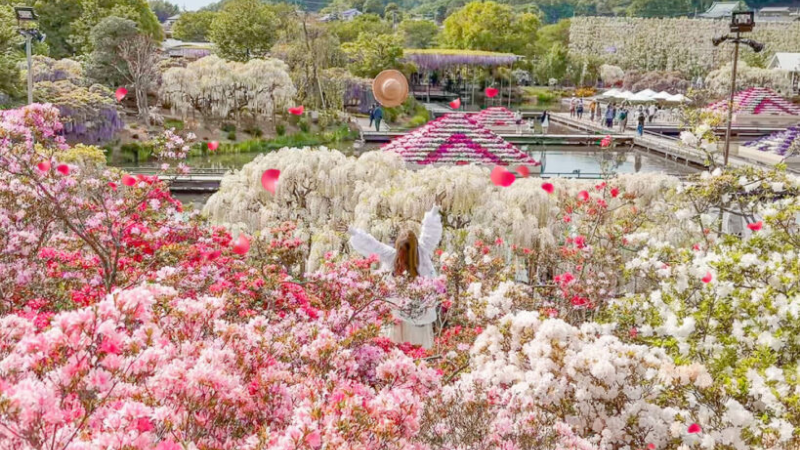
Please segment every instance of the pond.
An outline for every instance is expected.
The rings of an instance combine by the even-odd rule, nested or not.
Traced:
[[[586,177],[601,172],[603,167],[617,173],[660,172],[675,174],[685,174],[695,171],[685,166],[635,149],[622,151],[602,152],[581,146],[547,145],[530,146],[528,151],[533,158],[544,163],[544,176],[561,174],[565,176],[572,176],[577,170]],[[188,158],[187,163],[190,167],[207,169],[214,168],[238,169],[255,158],[259,153],[241,153],[237,154],[218,154]],[[339,149],[349,154],[359,154],[364,151],[377,150],[381,146],[376,144],[368,144],[356,151],[350,146],[341,145]],[[121,167],[154,167],[156,163],[144,163],[137,165],[124,165]]]

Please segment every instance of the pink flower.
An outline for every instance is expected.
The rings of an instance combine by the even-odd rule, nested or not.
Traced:
[[[319,431],[316,430],[311,433],[307,435],[306,434],[305,440],[306,444],[313,448],[317,448],[321,446],[321,437]]]
[[[578,193],[578,198],[582,201],[588,201],[590,196],[588,192],[585,190],[583,190]]]
[[[546,182],[541,185],[542,189],[548,193],[548,194],[552,194],[554,191],[554,185],[550,183]]]
[[[574,242],[577,248],[582,249],[586,247],[586,243],[585,238],[584,236],[578,236],[574,238]]]
[[[761,230],[763,226],[763,222],[761,221],[757,221],[759,222],[751,223],[747,224],[748,229],[755,232]]]
[[[155,450],[183,450],[183,448],[178,444],[171,440],[161,441],[156,447]]]
[[[620,191],[619,188],[615,187],[613,187],[610,191],[611,196],[614,198],[615,198],[619,195]]]
[[[145,417],[140,417],[135,420],[134,423],[136,430],[142,433],[150,431],[154,429],[154,426],[150,419]]]
[[[706,283],[706,284],[711,282],[713,278],[713,275],[710,273],[712,272],[707,272],[707,273],[702,279],[703,282]]]
[[[694,423],[690,425],[688,429],[688,433],[693,434],[700,433],[701,431],[701,426],[696,423]]]

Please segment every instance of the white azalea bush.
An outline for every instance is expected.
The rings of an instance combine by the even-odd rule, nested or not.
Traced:
[[[446,444],[467,443],[466,448],[504,448],[501,443],[511,442],[528,449],[545,431],[567,426],[587,440],[582,445],[600,448],[647,448],[648,444],[661,448],[674,448],[680,445],[697,446],[701,439],[687,432],[689,426],[700,421],[695,395],[712,385],[712,378],[700,364],[676,366],[663,350],[624,342],[609,333],[610,327],[587,323],[579,328],[560,320],[543,318],[533,311],[506,315],[479,335],[471,351],[470,371],[453,384],[444,388],[437,400],[429,404],[425,415],[430,441]]]
[[[682,191],[675,214],[684,224],[684,245],[652,237],[626,265],[626,270],[640,282],[641,289],[622,298],[607,313],[609,320],[617,321],[643,342],[663,348],[677,361],[692,361],[705,364],[715,379],[714,387],[705,397],[707,407],[702,414],[713,419],[717,432],[709,434],[718,443],[741,448],[765,448],[794,441],[794,431],[800,423],[798,368],[800,317],[800,186],[796,180],[775,172],[766,177],[760,172],[750,171],[736,176],[719,172]],[[747,225],[732,229],[738,221]],[[719,233],[720,228],[738,233]]]

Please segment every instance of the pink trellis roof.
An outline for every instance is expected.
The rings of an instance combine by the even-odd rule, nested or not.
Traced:
[[[800,115],[800,107],[792,103],[769,88],[755,87],[738,92],[734,97],[734,112],[738,114],[765,115]],[[709,105],[708,109],[715,111],[722,112],[727,111],[727,106],[728,100],[726,99]]]
[[[514,113],[505,107],[489,107],[472,116],[472,119],[476,121],[479,124],[485,127],[490,127],[515,126],[515,120]]]
[[[478,124],[474,119],[462,114],[448,114],[430,122],[408,134],[395,139],[381,148],[386,151],[393,151],[399,154],[408,162],[422,165],[435,164],[451,164],[459,165],[472,163],[494,165],[524,165],[539,166],[538,162],[488,129]]]

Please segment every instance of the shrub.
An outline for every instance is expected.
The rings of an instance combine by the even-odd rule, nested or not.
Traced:
[[[234,131],[229,131],[226,136],[227,139],[231,141],[235,141],[237,137],[236,132]]]
[[[427,115],[415,115],[408,123],[408,127],[415,128],[421,126],[427,123],[428,119]]]
[[[551,103],[556,100],[557,96],[550,92],[545,92],[547,91],[543,92],[538,92],[536,97],[538,103],[545,103],[543,104]]]
[[[260,127],[256,126],[253,126],[246,129],[245,130],[246,133],[254,137],[260,137],[264,134]]]
[[[222,131],[228,133],[237,131],[236,130],[236,126],[233,124],[228,123],[224,123],[221,127],[221,129]]]
[[[277,136],[281,136],[285,135],[286,131],[286,125],[281,123],[282,124],[277,124],[275,127],[275,129]]]
[[[181,131],[183,130],[185,125],[183,121],[178,119],[165,119],[164,122],[164,128],[167,129],[173,129],[173,128],[177,131]]]
[[[306,118],[303,118],[298,121],[298,128],[299,128],[301,132],[306,133],[310,131],[310,124]]]

